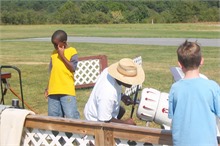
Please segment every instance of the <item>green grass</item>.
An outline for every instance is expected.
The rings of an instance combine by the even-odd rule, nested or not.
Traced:
[[[47,114],[47,102],[44,96],[44,90],[47,84],[48,78],[48,65],[53,47],[50,42],[26,42],[12,41],[10,42],[0,41],[1,50],[0,51],[0,65],[12,65],[17,67],[21,70],[23,90],[25,102],[27,102],[37,113],[45,115]],[[177,46],[159,46],[137,45],[100,44],[92,43],[69,43],[70,46],[74,46],[77,50],[80,57],[98,55],[106,55],[108,58],[108,64],[112,64],[122,58],[126,57],[133,58],[141,55],[143,60],[143,66],[146,77],[143,88],[151,87],[163,92],[168,92],[172,82],[172,76],[169,70],[170,66],[177,66],[176,53],[175,53]],[[38,26],[40,25],[26,26],[1,26],[1,39],[10,39],[32,37],[50,37],[51,33],[56,29],[61,28],[65,30],[72,35],[79,36],[101,36],[140,37],[155,36],[153,32],[146,34],[140,31],[139,33],[132,29],[139,30],[143,30],[144,25],[138,25],[122,25],[118,28],[113,25],[69,25],[60,26],[52,25],[53,26],[46,25]],[[220,65],[220,51],[218,47],[202,47],[205,60],[205,64],[201,67],[201,72],[211,79],[212,79],[220,83],[220,77],[219,73]],[[187,28],[186,33],[181,29],[183,36],[189,33],[188,29],[193,29],[190,27],[194,27],[198,33],[202,35],[197,37],[199,38],[204,37],[206,32],[211,39],[210,33],[219,28],[215,25],[199,24],[189,24],[189,26],[186,24],[175,24],[177,25],[175,29],[183,28],[183,27]],[[77,94],[78,106],[82,119],[83,117],[83,109],[86,102],[92,89],[77,89]],[[150,32],[149,27],[156,29],[156,26],[158,26],[158,34],[161,34],[161,37],[174,37],[169,35],[175,30],[170,24],[165,25],[164,28],[160,25],[152,26],[148,24],[146,28]],[[19,94],[19,82],[17,74],[14,70],[8,69],[4,69],[3,72],[12,72],[12,77],[8,80],[12,88]],[[8,91],[5,98],[6,104],[11,104],[11,99],[16,97]],[[145,125],[145,122],[137,119],[134,113],[134,118],[138,125]],[[126,107],[127,111],[126,118],[128,118],[130,114],[131,106]],[[121,32],[123,31],[120,29],[127,30],[131,29],[132,31],[125,33],[119,33],[115,34],[112,32]],[[163,35],[162,29],[167,31],[167,33]],[[132,36],[132,32],[136,32],[137,35]],[[100,31],[97,26],[102,26]],[[139,97],[140,99],[141,92],[139,92]],[[218,31],[215,36],[219,35]],[[178,37],[178,34],[173,35]]]
[[[220,38],[220,29],[218,23],[205,23],[197,24],[194,23],[190,24],[112,24],[104,25],[106,24],[86,25],[16,25],[12,26],[8,25],[1,25],[0,27],[1,33],[0,40],[9,39],[25,38],[38,37],[50,37],[54,30],[58,29],[62,29],[66,30],[70,36],[88,36],[123,37],[149,37],[151,38],[156,37],[175,38],[173,37],[180,38]]]

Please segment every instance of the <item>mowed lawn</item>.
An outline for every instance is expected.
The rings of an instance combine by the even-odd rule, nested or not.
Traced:
[[[50,37],[55,30],[62,29],[66,31],[71,36],[92,36],[115,37],[163,37],[170,38],[174,37],[179,38],[220,38],[220,24],[215,24],[208,23],[204,24],[157,24],[153,25],[149,24],[131,24],[109,25],[33,25],[1,26],[0,43],[0,65],[10,65],[18,67],[21,71],[22,75],[22,85],[25,102],[35,110],[38,114],[47,115],[47,101],[44,97],[44,90],[47,85],[48,79],[48,65],[53,47],[50,42],[26,42],[14,40],[21,38],[46,37]],[[142,56],[143,62],[143,67],[147,78],[143,84],[143,88],[153,88],[163,92],[169,92],[170,87],[173,82],[172,76],[169,69],[172,66],[177,66],[176,50],[178,46],[159,46],[137,45],[102,44],[92,43],[69,43],[69,45],[74,47],[77,49],[79,57],[98,55],[106,55],[108,58],[108,63],[109,65],[125,57],[133,58],[137,56]],[[205,62],[201,69],[201,73],[205,74],[208,78],[212,79],[220,83],[220,47],[202,47]],[[77,89],[77,95],[78,107],[83,120],[83,108],[91,92],[92,88],[87,89]],[[12,72],[12,77],[8,81],[13,89],[20,95],[18,73],[11,69],[3,69],[2,72]],[[9,90],[5,97],[5,104],[11,104],[11,99],[16,98]],[[138,125],[145,125],[145,122],[138,119],[134,113],[134,118]],[[127,112],[125,118],[128,118],[132,107],[130,106],[126,106]],[[138,98],[141,99],[141,92],[140,90]],[[154,123],[153,126],[157,126]]]

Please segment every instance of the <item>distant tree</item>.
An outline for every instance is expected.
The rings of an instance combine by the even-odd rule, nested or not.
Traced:
[[[128,22],[131,23],[138,23],[143,22],[143,21],[148,15],[148,10],[142,7],[136,7],[130,11],[125,11],[127,12],[123,13],[127,15],[125,16]]]
[[[87,13],[95,12],[96,10],[96,3],[93,1],[85,1],[87,2],[83,2],[80,7],[82,13],[86,14]]]
[[[57,17],[60,21],[61,23],[66,24],[75,24],[80,23],[81,12],[80,11],[79,7],[76,5],[70,0],[69,0],[61,6],[59,10],[58,8],[57,16],[59,17]]]
[[[215,7],[217,8],[207,8],[206,10],[202,11],[199,17],[199,20],[205,22],[211,22],[209,21],[214,22],[220,22],[220,17],[219,8]]]
[[[120,23],[124,22],[124,17],[121,12],[122,11],[111,11],[112,21],[114,23]]]
[[[102,13],[108,14],[110,9],[109,8],[106,3],[106,1],[102,1],[100,2],[96,2],[96,10],[99,11],[104,12]]]
[[[143,4],[146,6],[150,9],[151,9],[157,12],[158,13],[160,13],[168,9],[169,7],[168,6],[170,5],[170,1],[147,1]]]
[[[160,14],[160,15],[162,19],[163,20],[159,22],[162,23],[172,23],[173,16],[170,11],[171,10],[166,10],[161,13]]]
[[[107,1],[102,3],[105,4],[108,8],[109,10],[114,11],[125,11],[126,10],[126,6],[123,4],[127,2],[124,2],[116,1],[112,0],[113,1]]]
[[[47,11],[48,13],[52,13],[56,12],[57,8],[56,10],[56,7],[52,4],[47,7]]]
[[[144,22],[151,23],[160,23],[164,21],[165,20],[161,20],[164,18],[161,18],[159,13],[152,9],[148,9],[148,11],[149,17],[144,20]]]
[[[176,23],[179,22],[188,22],[188,20],[192,15],[193,17],[193,12],[191,8],[190,3],[189,1],[180,1],[182,2],[173,1],[172,4],[173,5],[170,9],[171,14],[172,12],[173,18],[172,22]]]
[[[98,24],[96,23],[102,24],[106,24],[110,23],[111,20],[109,15],[99,11],[94,11],[96,12],[92,12],[88,14],[83,14],[82,16],[81,23],[84,24]]]
[[[0,8],[1,18],[0,24],[60,24],[58,23],[67,24],[80,24],[103,23],[142,23],[151,22],[153,19],[155,23],[177,23],[181,22],[185,23],[190,22],[199,22],[210,21],[219,22],[219,13],[220,3],[216,0],[208,1],[192,0],[194,1],[187,0],[183,0],[155,1],[152,0],[148,1],[139,0],[131,1],[120,1],[110,0],[106,1],[100,0],[78,1],[68,0],[54,0],[50,1],[44,0],[39,1],[35,0],[23,1],[25,0],[0,0],[1,4],[1,10]]]

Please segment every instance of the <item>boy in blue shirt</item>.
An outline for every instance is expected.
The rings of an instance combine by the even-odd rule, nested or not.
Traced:
[[[203,64],[203,60],[200,46],[196,43],[186,41],[177,49],[178,63],[185,75],[185,77],[172,85],[169,94],[169,110],[168,117],[172,119],[172,130],[173,146],[190,146],[194,145],[199,146],[217,146],[216,116],[220,118],[220,86],[214,81],[202,78],[199,75],[199,67]]]

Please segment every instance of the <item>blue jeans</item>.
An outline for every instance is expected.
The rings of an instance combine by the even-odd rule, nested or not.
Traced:
[[[65,95],[58,94],[54,95],[49,95],[48,98],[48,116],[64,117],[68,118],[79,119],[80,117],[80,115],[77,109],[77,103],[76,98],[75,96]]]

